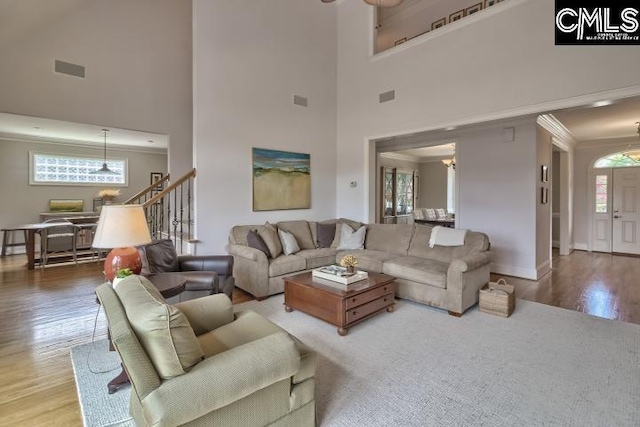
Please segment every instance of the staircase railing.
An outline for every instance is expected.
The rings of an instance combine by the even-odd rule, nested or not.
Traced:
[[[144,204],[148,200],[154,196],[158,194],[159,190],[161,191],[167,186],[170,181],[170,174],[164,175],[164,177],[145,188],[122,203],[125,204]]]
[[[173,183],[169,183],[169,175],[154,183],[126,201],[125,204],[141,204],[145,211],[152,239],[168,238],[174,241],[178,253],[184,253],[184,243],[190,244],[198,242],[192,237],[193,213],[192,199],[193,191],[193,181],[196,175],[195,167]]]

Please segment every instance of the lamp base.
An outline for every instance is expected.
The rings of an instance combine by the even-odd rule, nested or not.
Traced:
[[[124,268],[128,268],[135,274],[140,274],[142,267],[142,262],[138,250],[133,247],[125,247],[121,248],[116,248],[112,249],[105,259],[104,266],[104,272],[107,279],[112,283],[117,274],[117,271]]]

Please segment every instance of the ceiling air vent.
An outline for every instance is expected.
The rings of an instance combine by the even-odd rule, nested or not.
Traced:
[[[379,103],[382,103],[394,100],[395,98],[395,90],[391,90],[380,94],[379,97]]]
[[[85,78],[85,67],[83,66],[58,60],[55,60],[55,72],[58,73],[65,74],[81,78]]]

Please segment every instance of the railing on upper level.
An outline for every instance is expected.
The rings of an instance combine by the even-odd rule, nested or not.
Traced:
[[[124,202],[126,204],[141,204],[145,210],[152,239],[168,238],[174,241],[178,253],[185,253],[184,244],[196,243],[192,236],[193,212],[192,200],[193,188],[193,181],[196,175],[195,168],[171,184],[169,174]]]

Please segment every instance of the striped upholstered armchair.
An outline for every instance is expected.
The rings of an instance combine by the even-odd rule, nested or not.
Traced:
[[[114,289],[108,284],[101,285],[96,292],[106,313],[112,342],[120,356],[131,383],[130,413],[138,426],[291,426],[302,427],[315,425],[314,379],[316,366],[316,354],[282,329],[256,313],[249,311],[234,312],[229,298],[222,293],[171,305],[167,305],[156,288],[143,276],[131,276],[119,282]]]

